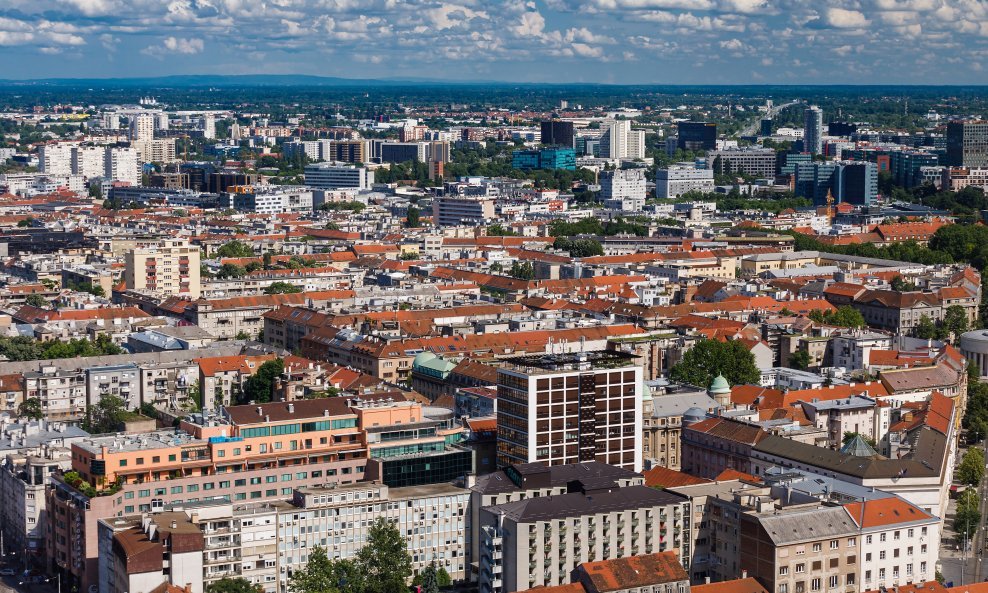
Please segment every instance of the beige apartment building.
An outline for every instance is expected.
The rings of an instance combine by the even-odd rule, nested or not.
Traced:
[[[197,299],[201,294],[200,273],[200,251],[198,247],[192,246],[185,240],[166,239],[158,242],[154,245],[145,247],[138,247],[127,253],[125,260],[125,281],[128,289],[137,291],[162,293],[168,295],[188,295]]]

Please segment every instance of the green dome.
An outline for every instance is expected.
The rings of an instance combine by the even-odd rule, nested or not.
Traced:
[[[420,366],[437,358],[437,357],[434,353],[427,351],[423,351],[415,356],[413,360],[413,366]]]
[[[712,382],[708,390],[712,394],[726,394],[731,392],[731,387],[726,378],[719,374]]]

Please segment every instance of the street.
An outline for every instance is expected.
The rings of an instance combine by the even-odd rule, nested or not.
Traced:
[[[748,136],[755,135],[760,126],[760,120],[763,118],[769,118],[773,117],[785,109],[799,103],[799,101],[791,101],[791,102],[776,106],[773,107],[770,112],[762,114],[752,123],[747,126],[739,132],[739,136]]]
[[[952,522],[957,502],[951,499],[945,520],[941,546],[941,558],[942,572],[946,582],[953,582],[955,586],[988,580],[988,565],[984,561],[984,554],[986,543],[985,522],[988,509],[985,498],[988,487],[988,472],[985,477],[978,486],[979,509],[981,515],[982,524],[973,535],[973,539],[967,552],[960,550],[961,545],[956,534],[952,531]]]

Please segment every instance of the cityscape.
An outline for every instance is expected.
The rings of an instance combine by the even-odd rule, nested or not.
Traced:
[[[988,13],[980,4],[953,0],[838,2],[549,0],[520,3],[404,1],[146,2],[142,0],[13,1],[0,9],[0,404],[0,593],[988,593],[988,459],[988,101],[981,66],[988,42]]]

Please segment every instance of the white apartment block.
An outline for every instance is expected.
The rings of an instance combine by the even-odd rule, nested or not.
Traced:
[[[270,186],[254,186],[251,191],[241,193],[237,192],[228,194],[228,206],[237,210],[261,214],[300,213],[311,213],[313,209],[313,191],[307,188]]]
[[[82,175],[88,179],[91,178],[103,177],[105,172],[105,154],[108,149],[103,146],[76,146],[72,148],[72,173]]]
[[[604,131],[600,139],[600,157],[612,159],[645,159],[645,130],[631,130],[631,120],[605,120],[601,126]]]
[[[480,593],[506,593],[569,583],[572,571],[581,563],[674,550],[684,561],[684,567],[689,571],[690,521],[690,504],[684,496],[644,486],[605,486],[588,481],[586,486],[577,480],[566,494],[534,497],[481,509],[480,523],[474,533],[480,538],[479,587]]]
[[[655,181],[656,189],[656,197],[662,199],[676,198],[686,193],[693,191],[708,193],[714,191],[714,171],[707,169],[699,169],[689,163],[680,163],[665,169],[657,169]]]
[[[374,172],[364,167],[357,167],[336,163],[319,163],[307,165],[304,171],[304,177],[306,185],[322,189],[353,188],[360,190],[370,189],[374,182]]]
[[[141,179],[141,173],[137,151],[130,147],[107,147],[104,154],[104,167],[103,176],[110,180],[126,182],[132,185],[140,185]]]
[[[599,182],[601,186],[601,194],[605,207],[609,209],[630,212],[639,212],[644,209],[647,191],[644,169],[634,168],[602,171],[599,176]]]
[[[495,201],[493,197],[479,196],[459,196],[454,195],[438,197],[433,200],[433,223],[439,226],[479,225],[483,224],[495,217]]]
[[[151,140],[154,138],[155,120],[155,115],[150,112],[133,114],[130,119],[130,140],[135,141]]]
[[[860,526],[862,543],[859,555],[861,588],[867,591],[883,588],[891,590],[903,585],[934,580],[940,549],[940,519],[895,496],[844,505],[854,522]]]
[[[140,139],[131,141],[131,146],[137,150],[138,158],[142,164],[151,162],[160,163],[176,162],[176,155],[175,142],[175,138],[164,138],[162,139]]]
[[[49,144],[41,146],[39,150],[39,171],[46,174],[65,175],[72,174],[72,152],[74,147],[72,144],[60,143],[58,144]]]

